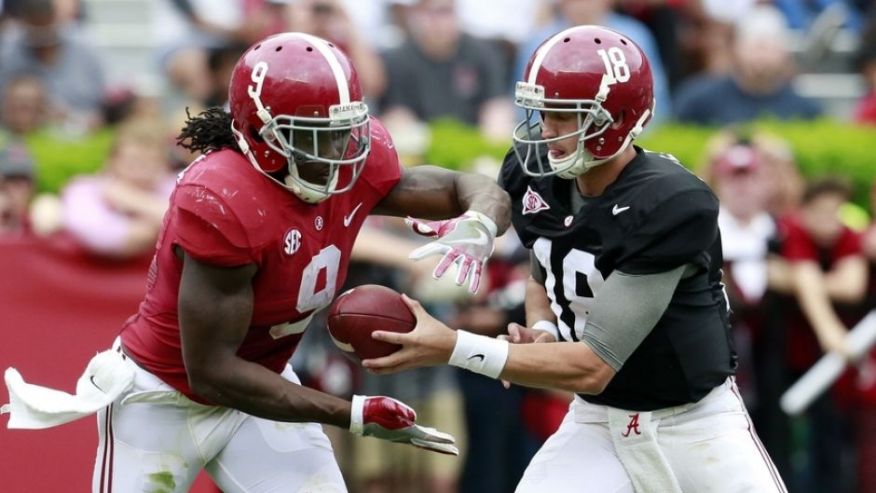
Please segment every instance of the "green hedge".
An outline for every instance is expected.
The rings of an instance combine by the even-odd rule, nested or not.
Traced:
[[[740,128],[741,133],[760,131],[782,138],[790,145],[802,174],[809,179],[829,175],[842,176],[852,181],[856,189],[856,201],[865,204],[867,191],[876,177],[876,158],[872,152],[876,142],[876,128],[858,126],[829,120],[785,122],[767,121],[754,123]],[[694,167],[704,158],[707,141],[718,130],[708,128],[678,125],[663,125],[642,138],[641,143],[648,148],[672,153],[688,166]]]
[[[876,157],[872,154],[876,143],[876,129],[860,127],[828,120],[811,122],[760,122],[744,127],[742,131],[763,130],[787,140],[796,154],[797,161],[804,175],[808,177],[836,174],[850,179],[856,187],[856,203],[867,206],[867,190],[876,177]],[[112,131],[105,130],[79,138],[65,138],[46,132],[33,135],[27,141],[37,163],[40,191],[56,191],[74,174],[91,173],[101,168],[112,142]],[[455,121],[443,120],[431,124],[431,143],[424,156],[424,161],[454,169],[467,170],[474,159],[485,155],[501,162],[511,142],[489,143],[476,130]],[[644,147],[674,154],[687,166],[694,168],[703,160],[707,141],[718,130],[704,127],[665,124],[645,134],[640,141]]]
[[[855,203],[868,207],[867,193],[876,176],[876,158],[873,153],[876,143],[876,128],[861,127],[829,120],[786,122],[769,121],[757,122],[738,128],[741,133],[762,131],[784,139],[790,144],[803,175],[812,178],[830,174],[842,176],[852,181],[856,191]],[[501,160],[511,143],[492,144],[485,141],[476,130],[456,122],[440,121],[431,125],[432,133],[431,145],[425,156],[426,162],[442,165],[454,169],[466,169],[473,159],[485,155]],[[673,154],[688,167],[695,169],[704,158],[708,141],[719,129],[697,126],[673,124],[665,124],[645,134],[640,140],[640,144],[649,149]]]
[[[28,137],[26,143],[35,161],[37,172],[37,189],[42,192],[57,192],[72,177],[76,175],[93,173],[101,169],[108,154],[112,143],[113,134],[112,130],[102,130],[91,134],[75,137],[70,137],[51,131],[39,132]]]
[[[423,156],[426,163],[433,164],[456,170],[467,170],[474,159],[484,156],[491,157],[501,162],[509,148],[511,142],[510,137],[507,142],[491,143],[482,137],[478,130],[455,120],[449,120],[441,119],[430,124],[430,145]]]

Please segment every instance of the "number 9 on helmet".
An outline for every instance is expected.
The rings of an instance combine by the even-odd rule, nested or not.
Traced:
[[[315,203],[352,188],[364,166],[370,150],[370,119],[367,105],[363,101],[357,74],[348,57],[329,41],[305,33],[281,33],[267,38],[255,44],[242,55],[233,70],[229,90],[229,105],[233,121],[232,129],[240,149],[255,168],[308,203]]]

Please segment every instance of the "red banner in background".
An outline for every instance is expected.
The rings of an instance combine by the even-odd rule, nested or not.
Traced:
[[[28,382],[74,392],[76,380],[93,354],[110,347],[125,319],[135,312],[145,290],[145,276],[149,263],[148,258],[122,262],[97,259],[82,251],[68,239],[60,236],[49,239],[18,239],[0,240],[0,370],[11,366],[18,369]],[[0,418],[0,490],[6,493],[24,493],[61,491],[82,492],[90,491],[97,439],[95,418],[85,418],[69,424],[46,430],[6,430],[7,418]],[[192,491],[216,491],[203,480]],[[5,385],[0,385],[0,403],[9,402]]]

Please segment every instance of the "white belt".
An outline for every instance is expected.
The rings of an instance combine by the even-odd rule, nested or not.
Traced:
[[[698,402],[645,412],[625,410],[602,405],[591,404],[576,396],[573,408],[575,423],[607,423],[616,453],[628,474],[636,492],[681,493],[681,488],[657,441],[657,428],[661,419],[687,412],[724,391],[727,387],[732,385],[732,380],[728,378],[724,383],[718,386]]]
[[[612,408],[608,408],[608,425],[615,451],[628,474],[636,492],[681,493],[681,488],[657,441],[657,430],[658,420],[652,420],[654,412],[636,412]]]

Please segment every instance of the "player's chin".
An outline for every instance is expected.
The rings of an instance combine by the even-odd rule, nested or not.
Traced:
[[[298,171],[301,178],[306,181],[318,185],[323,185],[327,184],[330,176],[331,167],[325,163],[310,161],[304,162],[298,167]]]

